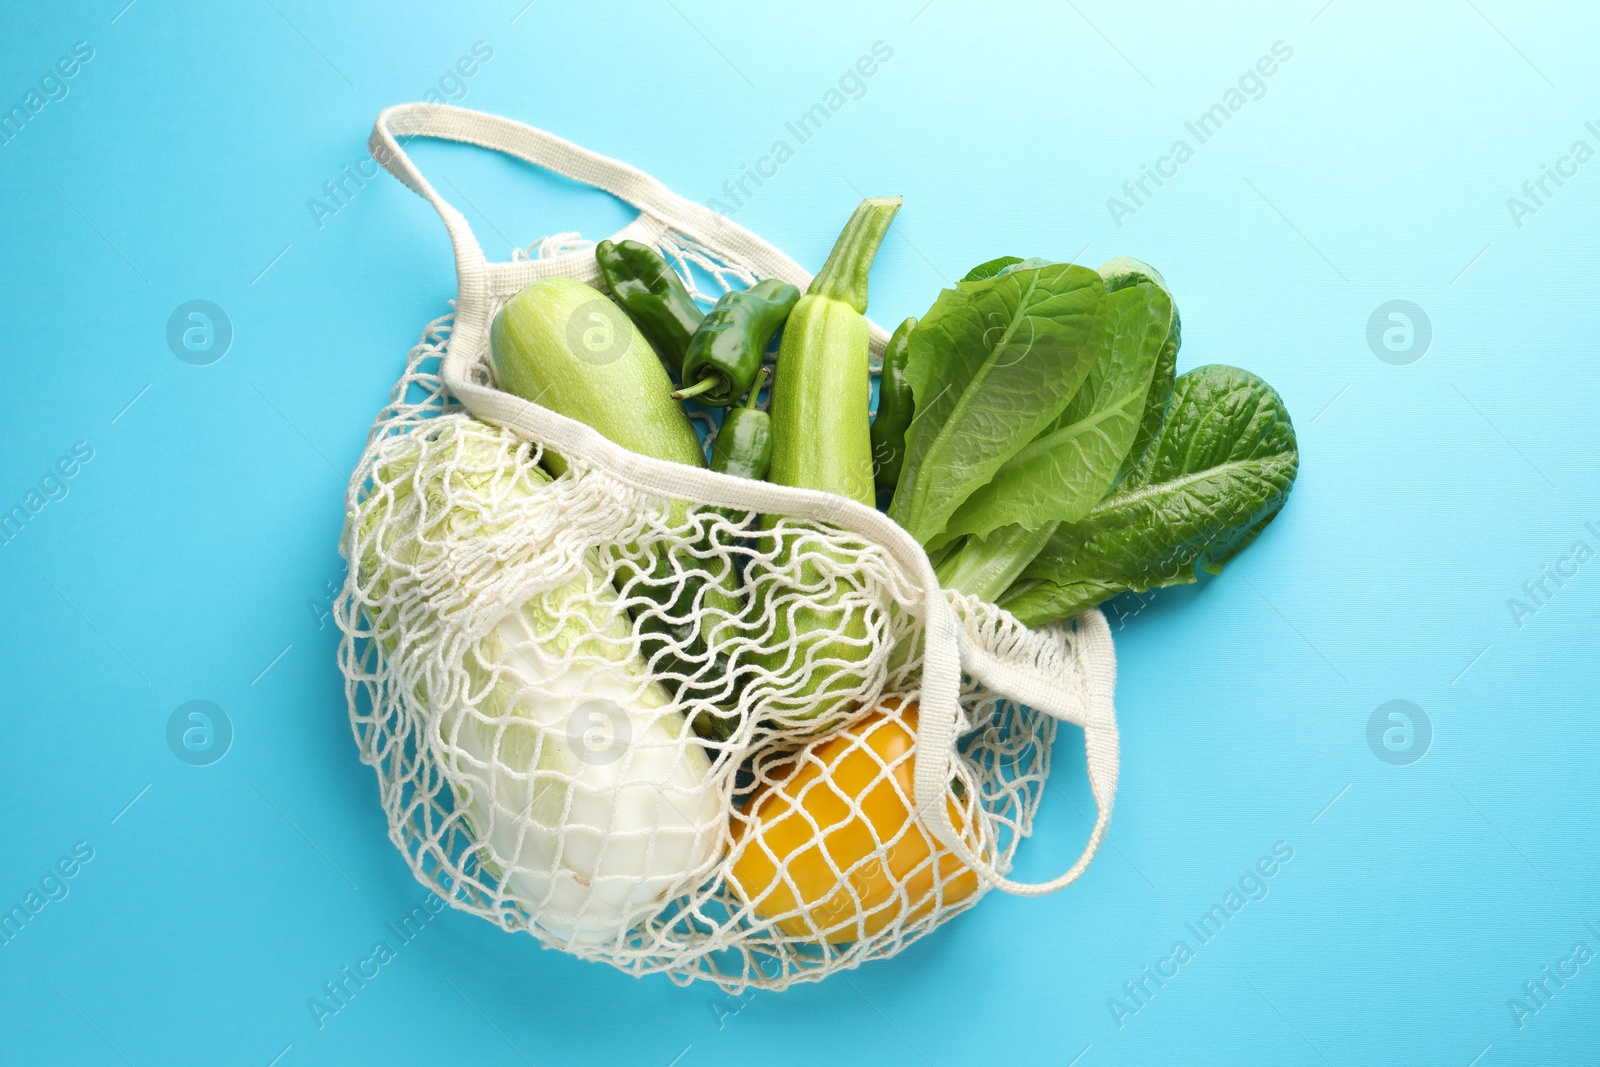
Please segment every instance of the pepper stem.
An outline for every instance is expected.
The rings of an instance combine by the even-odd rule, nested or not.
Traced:
[[[702,378],[694,384],[674,391],[671,395],[674,400],[681,400],[688,399],[702,394],[714,387],[718,380],[714,375]]]
[[[880,245],[891,222],[901,205],[902,197],[867,198],[860,203],[841,232],[823,268],[812,280],[807,290],[808,295],[821,296],[848,304],[864,315],[868,300],[868,275]]]
[[[748,410],[757,408],[759,395],[768,377],[768,368],[763,365],[759,370],[742,408]]]

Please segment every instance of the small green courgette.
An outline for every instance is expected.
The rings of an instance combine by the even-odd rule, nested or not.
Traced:
[[[887,230],[902,201],[897,197],[864,199],[846,225],[821,272],[816,275],[790,315],[779,354],[771,402],[774,441],[770,480],[779,484],[834,492],[871,506],[874,502],[870,437],[870,382],[866,310],[869,270]]]
[[[795,307],[786,323],[770,402],[773,450],[769,480],[778,484],[829,491],[871,506],[875,502],[870,434],[870,378],[866,310],[869,269],[901,201],[898,197],[864,199],[844,228],[824,266]],[[751,625],[767,636],[769,650],[753,657],[769,673],[791,676],[805,671],[803,683],[769,702],[770,713],[793,720],[808,720],[839,706],[864,680],[859,665],[871,652],[868,612],[863,605],[841,606],[835,594],[804,594],[797,602],[774,605],[774,597],[828,585],[828,573],[852,561],[839,559],[833,567],[809,560],[794,568],[793,553],[812,536],[804,525],[788,520],[769,573],[752,572]],[[770,528],[782,519],[767,515],[763,524]]]
[[[699,438],[681,407],[670,399],[671,380],[645,337],[610,299],[595,289],[573,279],[554,277],[533,283],[512,298],[494,319],[491,328],[491,357],[497,382],[504,389],[554,411],[582,421],[624,447],[642,454],[694,466],[705,466]],[[564,461],[547,453],[545,463],[557,475],[566,470]]]

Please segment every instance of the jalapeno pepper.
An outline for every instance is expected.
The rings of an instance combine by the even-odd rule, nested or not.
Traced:
[[[703,404],[724,407],[734,404],[749,389],[769,342],[801,297],[797,287],[774,279],[763,279],[747,290],[729,292],[719,299],[689,339],[681,376],[683,387],[672,395],[677,399],[696,398]]]
[[[710,468],[714,471],[759,481],[765,478],[771,458],[770,416],[756,405],[767,376],[767,370],[764,366],[758,371],[746,404],[728,411],[712,446]],[[707,591],[706,604],[736,617],[743,608],[743,568],[733,568],[724,572],[718,586]],[[701,737],[713,740],[725,740],[733,735],[740,723],[738,716],[701,712],[692,725]],[[751,516],[736,508],[718,508],[732,523],[741,524]],[[736,688],[723,703],[732,704]],[[719,653],[719,665],[726,666],[726,657]],[[742,680],[734,679],[734,687],[742,687]]]
[[[909,337],[918,320],[910,316],[896,329],[884,351],[880,379],[878,408],[870,430],[875,484],[880,491],[892,491],[897,484],[905,455],[905,436],[914,413],[914,398],[906,373]]]
[[[764,367],[758,371],[745,405],[729,410],[713,443],[710,466],[712,470],[758,481],[764,479],[770,464],[772,445],[769,415],[757,406],[757,398],[768,374]]]
[[[689,339],[704,317],[678,275],[656,250],[642,243],[630,240],[614,243],[608,240],[600,242],[595,249],[596,262],[612,297],[625,311],[657,353],[674,373],[680,373]]]

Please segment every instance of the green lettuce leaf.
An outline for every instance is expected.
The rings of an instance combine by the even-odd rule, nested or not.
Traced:
[[[1181,324],[1179,312],[1174,301],[1171,328],[1166,343],[1159,352],[1151,385],[1146,397],[1144,413],[1137,434],[1117,476],[1119,480],[1132,470],[1158,432],[1169,404],[1176,372],[1176,360],[1181,344]],[[1160,272],[1148,264],[1129,257],[1114,257],[1098,269],[1105,280],[1108,294],[1141,282],[1148,282],[1162,289],[1171,300],[1172,294]]]
[[[1102,347],[1077,394],[1046,430],[1002,465],[991,480],[974,491],[948,521],[945,534],[985,537],[1000,527],[1015,523],[1032,530],[1050,522],[1077,522],[1110,490],[1139,430],[1158,357],[1168,340],[1174,309],[1167,293],[1149,281],[1142,281],[1107,294]]]
[[[1081,522],[1061,525],[999,603],[1028,625],[1040,625],[1071,616],[1114,594],[1195,582],[1197,565],[1214,573],[1255,539],[1282,507],[1297,473],[1298,453],[1292,422],[1277,392],[1261,378],[1237,368],[1211,365],[1192,370],[1177,379],[1164,422],[1155,440],[1125,480]]]
[[[995,276],[1008,267],[1023,262],[1020,257],[1010,256],[1001,256],[978,265],[968,272],[960,281],[969,282],[984,280]]]
[[[1007,263],[995,273],[1001,275],[1053,265],[1056,261],[1043,257],[1029,257],[1029,258]],[[1002,257],[1006,260],[1011,257]]]
[[[1056,419],[1078,391],[1099,352],[1105,317],[1104,283],[1098,273],[1076,265],[1054,264],[959,284],[943,292],[910,336],[906,374],[916,402],[916,415],[907,432],[907,454],[889,514],[925,546],[936,547],[951,538],[944,531],[949,518],[974,491],[988,482],[999,468]]]

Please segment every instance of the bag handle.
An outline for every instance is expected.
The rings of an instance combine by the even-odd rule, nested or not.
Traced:
[[[392,106],[380,112],[368,142],[375,160],[400,181],[430,203],[443,219],[454,247],[458,279],[457,321],[440,374],[452,389],[469,378],[468,367],[484,340],[474,328],[475,321],[487,318],[492,295],[513,293],[539,278],[560,275],[593,283],[600,276],[592,250],[579,250],[540,260],[488,262],[467,219],[425,179],[402,144],[414,137],[424,137],[455,141],[500,152],[614,195],[638,209],[641,216],[611,237],[653,243],[669,230],[683,234],[728,262],[741,266],[760,278],[775,278],[806,289],[812,275],[778,249],[718,212],[677,194],[646,173],[627,164],[583,148],[553,134],[510,119],[450,105],[415,102]],[[869,321],[869,335],[873,353],[881,353],[889,333]]]
[[[1070,640],[1075,669],[1082,682],[1082,694],[1061,691],[1035,672],[1022,669],[974,645],[962,626],[955,629],[962,667],[974,680],[1014,701],[1083,728],[1088,778],[1097,809],[1096,820],[1082,854],[1065,873],[1050,881],[1038,883],[1017,882],[1003,876],[977,856],[952,823],[944,796],[948,789],[950,759],[918,760],[915,767],[915,788],[920,816],[938,841],[997,888],[1014,895],[1037,896],[1055,892],[1076,880],[1092,861],[1109,827],[1119,772],[1119,737],[1114,712],[1115,664],[1108,624],[1099,609],[1092,609],[1077,616],[1077,634]],[[919,752],[953,752],[952,748],[925,747],[920,717],[917,741]]]

